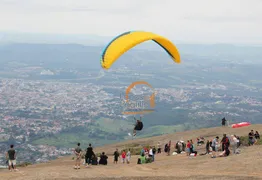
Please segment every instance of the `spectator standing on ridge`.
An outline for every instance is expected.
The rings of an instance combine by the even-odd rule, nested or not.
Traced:
[[[158,142],[157,147],[158,148],[157,151],[158,154],[161,153],[161,144],[162,143]]]
[[[8,159],[9,171],[12,171],[13,168],[16,172],[17,171],[16,166],[16,151],[14,149],[14,145],[10,145],[10,149],[8,150],[6,154],[6,158]]]
[[[210,150],[210,144],[209,140],[207,140],[206,147],[206,154],[209,154]]]
[[[227,119],[226,121],[225,116],[222,120],[222,126],[225,126]]]
[[[129,164],[131,159],[131,155],[130,148],[127,153],[127,160],[126,158],[127,164]]]
[[[149,152],[149,157],[152,158],[152,163],[154,161],[153,152],[153,148],[151,146]]]
[[[114,164],[117,164],[119,155],[118,149],[116,149],[116,151],[114,153]]]
[[[171,147],[171,141],[170,139],[168,146],[168,155],[170,155]]]
[[[212,140],[212,147],[211,145],[212,149],[212,156],[210,157],[215,158],[216,158],[216,146],[218,142],[219,138],[218,136]]]
[[[222,140],[221,139],[222,147],[222,151],[226,150],[225,149],[225,147],[229,147],[230,146],[230,142],[228,136],[227,138],[226,134],[224,134]]]
[[[155,160],[156,150],[155,145],[152,150],[153,152],[153,162]]]
[[[167,153],[168,151],[168,144],[165,144],[164,152]]]
[[[188,139],[186,147],[186,153],[188,157],[190,155],[190,151],[191,145],[190,141]]]
[[[94,154],[93,149],[91,144],[89,144],[89,146],[86,151],[85,159],[86,165],[87,163],[86,167],[88,167],[91,163],[92,157]]]
[[[238,147],[238,140],[236,136],[237,135],[231,135],[232,139],[232,143],[233,153],[235,154],[238,152],[236,151]]]
[[[126,154],[125,150],[123,150],[122,155],[122,162],[125,163],[126,159]]]
[[[80,143],[78,143],[76,148],[75,148],[74,152],[76,156],[75,168],[74,166],[75,169],[80,169],[80,167],[81,155],[82,151],[80,147]]]

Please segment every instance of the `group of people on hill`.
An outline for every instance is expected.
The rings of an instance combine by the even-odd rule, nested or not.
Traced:
[[[99,157],[99,161],[98,162],[98,158],[95,154],[93,150],[93,148],[91,144],[89,144],[89,146],[86,150],[85,156],[85,160],[84,164],[88,167],[91,165],[107,165],[108,163],[108,156],[103,151]],[[75,169],[80,169],[81,160],[83,155],[83,152],[81,148],[80,147],[80,143],[78,143],[76,148],[74,150],[74,154],[76,155]],[[131,157],[131,153],[130,149],[126,152],[124,149],[121,154],[122,162],[123,163],[127,162],[125,163],[129,164],[130,162]],[[118,149],[116,149],[116,151],[114,153],[114,163],[117,164],[120,156]]]
[[[187,140],[186,149],[186,155],[188,156],[192,155],[195,156],[197,155],[197,151],[196,151],[192,138],[191,140]]]
[[[219,138],[218,136],[216,137],[211,141],[208,140],[206,143],[206,153],[204,154],[210,154],[211,152],[211,157],[214,158],[218,156],[219,157],[224,157],[229,156],[230,152],[231,153],[229,149],[231,145],[234,154],[238,154],[239,153],[238,149],[240,145],[240,137],[235,135],[231,135],[231,137],[229,137],[225,134],[224,134],[222,139],[219,143]],[[221,149],[222,153],[218,154],[217,154]]]
[[[197,146],[202,146],[202,145],[206,144],[205,150],[207,152],[199,154],[202,155],[211,154],[212,159],[213,158],[218,157],[224,157],[229,156],[230,152],[230,146],[234,154],[238,154],[239,152],[238,148],[239,148],[241,142],[240,141],[240,137],[235,135],[231,135],[230,137],[225,134],[224,135],[220,142],[218,136],[216,137],[212,140],[207,140],[205,144],[205,139],[204,137],[197,138]],[[192,139],[187,141],[186,145],[182,140],[176,142],[175,147],[176,151],[174,151],[175,154],[186,153],[186,156],[197,156],[198,152],[194,143]],[[171,141],[169,141],[165,146],[165,152],[169,155],[170,155]],[[254,138],[260,138],[259,135],[258,135],[253,134]],[[217,153],[220,152],[219,154]]]
[[[255,131],[251,130],[248,135],[249,139],[249,144],[248,142],[249,146],[256,144],[258,139],[260,139],[260,135],[257,130],[254,134],[254,132]]]
[[[212,154],[211,156],[212,158],[216,158],[217,156],[220,157],[224,157],[229,156],[230,152],[229,148],[230,146],[230,141],[226,134],[224,134],[222,139],[219,144],[219,138],[218,136],[211,141],[211,144],[209,141],[209,144],[212,150]],[[220,145],[222,145],[222,148],[221,149],[222,153],[218,154],[217,153],[219,150]],[[208,144],[207,147],[208,149]]]
[[[138,159],[137,164],[140,164],[151,163],[155,161],[155,157],[157,153],[161,153],[161,147],[160,149],[158,148],[158,150],[154,147],[156,146],[150,146],[149,149],[147,148],[146,147],[141,149],[140,153],[140,157]],[[159,147],[160,142],[159,144],[158,142],[158,146]]]
[[[121,154],[122,162],[124,165],[125,161],[128,165],[130,163],[131,157],[131,153],[130,148],[126,154],[126,152],[124,149]],[[117,164],[118,163],[118,159],[120,155],[119,151],[118,150],[117,148],[116,151],[114,153],[114,163]]]
[[[228,136],[224,133],[221,142],[218,136],[211,140],[207,140],[205,143],[205,138],[201,137],[197,138],[197,146],[201,146],[206,144],[206,152],[199,155],[203,155],[210,154],[212,158],[221,157],[225,157],[229,156],[232,150],[232,154],[236,154],[240,153],[239,148],[241,144],[240,137],[235,135]],[[140,153],[140,157],[138,159],[137,164],[151,163],[155,161],[156,154],[162,153],[161,145],[159,141],[156,148],[154,145],[149,148],[142,148]],[[100,156],[100,160],[98,161],[96,156],[90,143],[86,151],[85,158],[85,163],[87,168],[90,164],[95,165],[99,164],[104,165],[108,165],[108,157],[103,151]],[[192,139],[187,141],[187,143],[181,140],[175,143],[175,147],[176,151],[174,153],[180,154],[181,153],[186,153],[187,156],[197,156],[198,152],[194,143]],[[120,156],[123,164],[124,163],[130,164],[131,152],[130,148],[127,152],[124,150],[120,153],[117,148],[114,154],[114,163],[117,164]],[[252,129],[248,135],[249,141],[249,145],[254,145],[260,137],[258,131],[254,132]],[[75,149],[76,159],[75,169],[80,169],[80,162],[82,155],[82,151],[80,147],[80,143],[79,142],[77,148]],[[170,155],[171,147],[171,140],[165,144],[164,148],[164,152]]]
[[[89,167],[89,165],[107,165],[107,161],[108,157],[109,156],[105,155],[105,152],[102,152],[100,156],[98,157],[100,157],[99,162],[97,157],[93,151],[93,148],[91,144],[88,145],[90,146],[86,149],[85,160],[84,165],[85,163],[86,167]],[[78,143],[76,148],[75,148],[74,152],[76,156],[75,159],[76,157],[75,167],[73,168],[77,169],[80,169],[80,166],[83,153],[82,149],[80,147],[80,143]]]

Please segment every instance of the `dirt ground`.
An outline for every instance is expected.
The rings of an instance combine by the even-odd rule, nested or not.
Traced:
[[[126,180],[153,180],[190,179],[213,180],[223,179],[230,180],[236,179],[240,180],[257,179],[262,179],[262,157],[261,146],[253,146],[251,147],[241,147],[241,154],[233,155],[232,154],[228,157],[212,158],[208,155],[192,157],[188,157],[184,154],[169,156],[163,153],[156,155],[156,161],[150,164],[136,165],[138,156],[132,156],[130,164],[113,164],[113,157],[109,155],[109,164],[106,166],[92,166],[88,168],[81,166],[80,170],[73,169],[74,161],[72,160],[72,156],[60,158],[56,160],[45,163],[28,166],[29,167],[19,168],[19,172],[10,172],[7,170],[0,171],[0,180],[21,180],[25,179],[29,180],[70,179],[80,179],[109,180],[113,179]],[[203,136],[206,138],[211,139],[218,135],[222,137],[222,133],[242,135],[247,135],[250,130],[253,129],[262,132],[262,125],[253,125],[251,126],[237,129],[227,128],[214,128],[191,131],[144,139],[140,139],[102,147],[98,148],[95,148],[95,152],[99,152],[104,151],[108,154],[112,154],[117,146],[119,149],[128,147],[135,144],[148,144],[155,145],[159,140],[164,145],[167,141],[172,140],[172,150],[174,150],[174,142],[180,139],[186,140],[189,139],[196,139],[196,137]],[[198,148],[199,153],[204,150],[204,146]]]

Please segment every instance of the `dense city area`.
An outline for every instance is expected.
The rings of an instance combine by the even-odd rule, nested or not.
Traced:
[[[56,157],[72,153],[70,148],[55,147],[46,144],[40,145],[33,145],[29,143],[35,139],[52,134],[58,134],[64,130],[79,126],[86,126],[99,117],[108,117],[113,119],[122,117],[120,112],[121,102],[120,98],[103,90],[110,88],[123,89],[123,92],[126,87],[102,86],[91,84],[85,84],[61,82],[43,81],[30,81],[19,79],[7,80],[1,80],[0,113],[1,120],[0,123],[0,142],[16,142],[23,153],[23,161],[36,162],[44,162]],[[194,88],[190,87],[181,89],[175,88],[156,88],[158,103],[164,103],[168,104],[174,110],[184,109],[189,110],[199,110],[188,113],[188,116],[205,119],[213,116],[222,115],[226,113],[232,117],[237,117],[243,115],[240,113],[254,113],[261,114],[260,110],[262,102],[250,97],[233,97],[227,98],[227,94],[219,95],[213,92],[208,94],[198,90],[208,88],[199,86]],[[222,106],[226,103],[228,112],[204,110],[207,108],[211,108],[215,106]],[[225,86],[216,84],[209,87],[214,90],[226,88]],[[204,103],[196,100],[202,96],[211,100]],[[6,151],[6,144],[2,143],[0,146],[2,152]],[[242,104],[254,108],[237,107]],[[3,154],[1,164],[5,163]],[[35,156],[28,155],[35,151]],[[174,105],[179,102],[180,106]]]
[[[134,122],[133,116],[123,115],[125,108],[125,97],[126,89],[132,82],[142,80],[151,84],[155,93],[155,102],[156,106],[153,112],[142,117],[144,125],[143,131],[139,132],[137,138],[148,137],[194,129],[218,126],[222,117],[226,117],[229,124],[246,121],[257,124],[262,118],[261,113],[262,100],[261,96],[262,84],[258,75],[261,71],[261,65],[254,56],[250,57],[254,59],[253,64],[244,60],[240,61],[243,56],[227,53],[229,46],[206,46],[190,55],[199,45],[181,45],[184,61],[181,65],[173,64],[171,67],[169,57],[158,51],[135,50],[125,55],[123,59],[118,61],[114,67],[107,71],[101,70],[98,60],[102,47],[96,47],[76,45],[53,45],[15,44],[11,46],[1,46],[0,51],[1,55],[0,66],[0,165],[5,165],[5,153],[11,143],[16,146],[18,163],[27,162],[34,163],[47,161],[71,153],[77,142],[81,142],[85,148],[91,142],[95,147],[130,139],[129,135],[132,130]],[[140,101],[152,93],[152,89],[137,85],[131,92],[130,97],[133,102]],[[221,49],[219,56],[213,52]],[[243,72],[249,72],[248,78]],[[50,49],[57,49],[51,54]],[[12,55],[4,52],[13,51]],[[29,56],[27,52],[35,52]],[[239,52],[243,52],[240,47]],[[78,54],[82,56],[74,57]],[[244,56],[249,57],[249,53]]]

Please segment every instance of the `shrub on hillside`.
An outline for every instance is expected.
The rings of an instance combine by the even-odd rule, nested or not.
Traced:
[[[18,164],[17,167],[25,167],[29,165],[33,165],[32,164],[28,162],[25,162]]]
[[[144,147],[148,148],[149,150],[150,146],[148,145],[143,146],[143,147],[138,144],[136,144],[138,146],[135,147],[133,146],[134,144],[130,145],[132,146],[126,147],[126,148],[121,150],[121,153],[124,149],[127,153],[130,148],[131,155],[140,155],[141,149]]]

